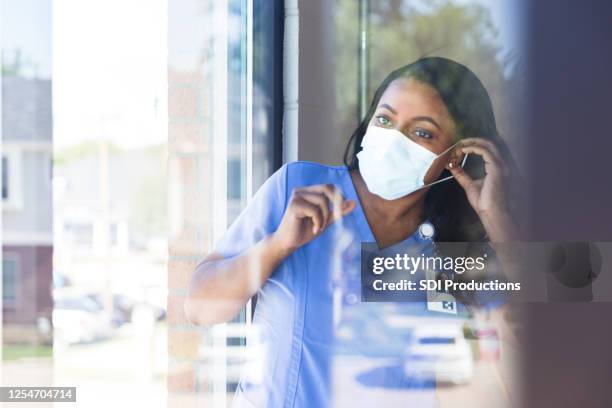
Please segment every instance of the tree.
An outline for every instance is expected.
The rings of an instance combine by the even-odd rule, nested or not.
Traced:
[[[425,56],[440,56],[452,59],[469,67],[481,80],[491,96],[501,134],[511,139],[516,131],[518,110],[516,106],[521,96],[522,76],[515,54],[502,55],[497,29],[494,25],[489,10],[479,4],[457,4],[449,0],[437,0],[426,2],[399,0],[379,0],[370,2],[370,11],[368,25],[369,74],[368,97],[372,97],[377,86],[393,70]],[[358,18],[358,0],[338,0],[336,4],[336,80],[338,115],[337,124],[344,137],[348,138],[358,123],[357,110],[358,84],[357,80]]]

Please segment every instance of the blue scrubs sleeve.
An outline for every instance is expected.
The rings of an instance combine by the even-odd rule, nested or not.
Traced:
[[[287,164],[283,166],[264,182],[251,201],[232,224],[215,246],[215,251],[225,258],[237,256],[254,245],[266,236],[274,232],[278,228],[286,207],[287,195]]]

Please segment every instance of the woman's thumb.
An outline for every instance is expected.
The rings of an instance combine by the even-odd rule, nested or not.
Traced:
[[[341,205],[341,212],[342,216],[344,216],[348,214],[354,210],[356,206],[356,202],[353,200],[344,200]]]

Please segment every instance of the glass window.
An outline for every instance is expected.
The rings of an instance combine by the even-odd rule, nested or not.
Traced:
[[[4,209],[13,211],[12,215],[17,214],[14,212],[23,209],[24,201],[24,190],[23,179],[24,173],[23,163],[28,157],[27,152],[25,152],[17,146],[11,146],[11,143],[3,142],[2,163],[2,200]],[[11,97],[6,97],[4,103],[9,104],[14,101]]]
[[[64,226],[66,236],[70,241],[76,245],[84,247],[91,247],[93,242],[93,225],[90,223],[66,223]]]
[[[202,1],[169,2],[168,34],[169,38],[168,73],[169,85],[169,116],[168,120],[170,161],[169,182],[170,228],[171,232],[169,282],[182,271],[173,269],[172,264],[189,259],[199,260],[210,252],[217,240],[245,207],[258,188],[281,165],[282,87],[282,24],[283,2],[264,0]],[[197,390],[213,401],[213,405],[225,406],[230,401],[237,385],[244,360],[245,334],[253,312],[251,301],[232,322],[208,328],[186,330],[184,323],[169,316],[169,341],[180,335],[200,336],[190,343],[178,341],[169,347],[169,394],[180,396],[184,389]],[[183,280],[183,285],[169,286],[169,304],[174,299],[180,300],[187,282]],[[175,355],[172,350],[181,350],[180,355]],[[186,365],[185,353],[190,354]]]
[[[2,198],[3,200],[7,200],[9,196],[9,173],[8,159],[6,156],[2,156]]]
[[[3,259],[3,270],[2,281],[3,285],[2,289],[3,295],[3,302],[5,306],[9,306],[14,304],[17,298],[17,290],[18,268],[18,264],[17,260],[13,259]]]

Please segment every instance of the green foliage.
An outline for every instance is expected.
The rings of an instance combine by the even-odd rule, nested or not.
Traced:
[[[4,345],[2,351],[2,356],[4,361],[18,360],[24,358],[51,358],[53,355],[53,350],[51,346],[43,345],[21,345],[15,344],[13,345]]]
[[[87,156],[99,154],[100,146],[100,142],[94,140],[80,143],[70,147],[54,152],[53,159],[55,165],[64,165]],[[114,154],[120,152],[120,149],[115,145],[109,142],[108,147],[109,154]]]
[[[425,56],[438,56],[450,58],[467,66],[479,77],[490,94],[498,121],[498,127],[503,136],[515,116],[514,106],[517,96],[517,86],[522,85],[521,74],[516,68],[517,61],[513,55],[502,55],[497,29],[494,25],[488,9],[478,4],[457,4],[450,0],[436,0],[424,2],[401,0],[378,0],[369,2],[370,8],[368,24],[369,73],[368,98],[372,97],[376,88],[391,71]],[[359,25],[358,0],[336,0],[336,84],[337,88],[338,124],[343,133],[349,135],[358,124],[357,110],[358,84],[357,80]]]
[[[1,72],[2,76],[10,76],[21,77],[26,76],[27,73],[31,73],[38,74],[40,66],[29,56],[23,54],[22,50],[18,49],[11,50],[2,50],[1,55]]]

